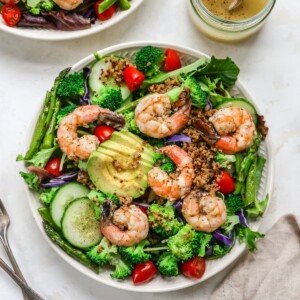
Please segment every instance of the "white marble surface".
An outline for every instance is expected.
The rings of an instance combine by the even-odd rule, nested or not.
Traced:
[[[199,34],[190,22],[184,0],[145,0],[145,2],[133,16],[103,33],[78,40],[65,42],[41,42],[19,38],[0,32],[0,185],[0,194],[11,216],[11,226],[9,230],[9,238],[11,246],[29,284],[47,299],[55,300],[100,299],[166,299],[207,299],[216,285],[226,275],[226,271],[203,284],[185,290],[163,294],[137,294],[114,289],[93,281],[71,268],[52,250],[43,238],[32,217],[24,195],[24,187],[18,174],[19,164],[15,162],[16,155],[22,152],[25,133],[33,116],[38,108],[46,90],[51,87],[54,78],[59,71],[97,50],[117,43],[142,40],[151,40],[175,43],[188,46],[218,57],[231,56],[241,69],[240,78],[254,96],[268,122],[273,149],[275,169],[275,188],[270,208],[264,220],[263,231],[267,230],[284,213],[299,213],[300,207],[299,195],[300,191],[299,177],[300,161],[300,117],[299,83],[300,49],[299,18],[300,2],[290,0],[278,1],[263,30],[257,35],[244,42],[236,44],[223,44],[212,41]],[[18,288],[2,270],[0,270],[0,299],[21,299],[21,294]],[[6,259],[2,246],[0,246],[0,256]]]

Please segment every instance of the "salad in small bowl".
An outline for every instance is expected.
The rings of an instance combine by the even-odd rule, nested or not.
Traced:
[[[62,70],[55,80],[52,88],[47,93],[26,153],[17,160],[24,160],[27,171],[20,173],[32,191],[31,198],[38,194],[40,204],[35,200],[34,210],[37,206],[44,232],[68,261],[94,279],[121,288],[139,291],[164,291],[182,288],[208,278],[233,261],[246,246],[250,252],[256,250],[256,240],[263,237],[256,229],[267,206],[271,182],[271,175],[266,138],[268,131],[263,116],[258,114],[256,108],[236,81],[240,70],[231,59],[209,58],[194,51],[174,46],[141,43],[107,49],[94,54],[72,68]]]
[[[88,35],[105,29],[120,21],[134,11],[144,0],[0,0],[0,29],[20,36],[45,40],[62,40],[75,38]]]

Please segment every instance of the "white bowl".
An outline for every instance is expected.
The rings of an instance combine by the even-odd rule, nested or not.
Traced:
[[[43,29],[29,28],[10,27],[6,25],[2,17],[0,17],[0,30],[19,36],[32,39],[52,41],[67,40],[75,39],[91,35],[102,31],[108,28],[121,21],[125,18],[131,14],[141,5],[144,0],[131,0],[131,9],[124,11],[119,11],[110,19],[106,21],[102,22],[98,20],[88,29],[79,30],[75,31],[63,31]]]
[[[130,279],[123,281],[119,281],[113,280],[110,276],[110,271],[105,269],[98,275],[93,272],[69,256],[60,248],[53,243],[48,237],[44,231],[42,224],[42,220],[37,210],[41,205],[37,195],[26,188],[27,192],[27,198],[34,218],[43,235],[47,240],[53,249],[69,264],[82,273],[95,280],[113,287],[126,290],[138,292],[150,292],[150,293],[171,291],[181,289],[203,282],[224,269],[238,258],[246,248],[244,244],[236,243],[231,252],[221,259],[211,261],[207,261],[207,267],[204,276],[198,280],[192,280],[182,276],[166,279],[160,276],[156,276],[152,281],[146,284],[135,286]],[[121,44],[98,51],[99,55],[115,54],[130,57],[134,54],[137,49],[147,45],[153,45],[162,48],[171,48],[177,51],[180,55],[183,64],[188,64],[202,56],[209,57],[198,51],[185,47],[174,45],[152,42],[135,42],[131,43]],[[270,144],[267,138],[261,145],[260,152],[267,158],[267,162],[263,172],[262,181],[258,196],[261,200],[267,193],[271,202],[271,197],[273,181],[273,167]],[[242,83],[238,81],[233,89],[236,96],[243,96],[255,104],[253,98],[245,88]],[[94,60],[94,56],[90,55],[74,65],[71,71],[78,71],[89,64]],[[41,109],[36,112],[36,117],[33,121],[27,135],[25,149],[28,149],[34,130],[35,124]],[[252,229],[257,231],[263,219],[260,219],[255,222],[250,223]]]

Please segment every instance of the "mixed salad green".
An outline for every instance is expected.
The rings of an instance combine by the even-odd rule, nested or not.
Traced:
[[[239,69],[231,59],[201,58],[186,66],[181,66],[180,55],[172,49],[163,50],[150,45],[137,50],[133,60],[115,55],[102,57],[96,54],[94,62],[79,72],[73,72],[68,68],[59,73],[51,90],[47,92],[42,110],[38,119],[29,149],[24,156],[20,155],[16,158],[25,162],[28,172],[19,172],[31,189],[38,193],[43,206],[39,209],[45,231],[51,240],[71,256],[97,273],[100,267],[107,266],[113,269],[111,276],[116,279],[124,279],[131,275],[135,284],[147,282],[158,273],[165,277],[173,277],[182,274],[189,277],[200,278],[205,271],[205,260],[221,258],[229,253],[237,241],[245,243],[250,252],[256,250],[256,240],[264,235],[250,229],[249,221],[263,216],[269,196],[262,200],[257,198],[266,158],[259,154],[259,148],[268,131],[262,117],[257,114],[254,106],[246,99],[233,97],[230,92],[238,77]],[[161,150],[168,144],[186,150],[200,141],[208,149],[217,175],[211,177],[209,183],[214,189],[197,191],[197,202],[209,193],[223,205],[225,218],[216,230],[199,230],[185,217],[184,208],[185,196],[170,200],[157,195],[149,187],[148,172],[156,166],[170,179],[179,176],[180,166]],[[173,106],[171,113],[176,114],[183,95],[188,95],[191,104],[189,118],[180,131],[170,136],[159,138],[147,135],[137,121],[137,108],[149,95],[166,94]],[[248,148],[229,154],[216,147],[215,139],[217,135],[211,136],[195,124],[201,114],[204,123],[212,130],[209,117],[217,111],[233,107],[249,114],[256,130]],[[62,146],[61,131],[71,124],[67,122],[78,112],[83,113],[85,109],[98,107],[108,114],[109,119],[100,117],[91,122],[78,124],[73,135],[74,139],[93,136],[98,138],[97,146],[87,158],[80,157],[77,148],[72,152]],[[116,213],[127,207],[138,207],[143,221],[148,225],[146,237],[129,245],[119,244],[102,230],[108,220],[112,230],[126,234],[130,229],[129,225],[121,225],[109,217],[116,218]],[[200,134],[197,138],[188,134],[190,129]],[[198,183],[193,182],[189,190],[195,191]],[[74,143],[71,137],[66,143]],[[195,167],[195,178],[199,175]]]
[[[57,30],[70,31],[87,29],[98,20],[102,22],[109,20],[119,10],[124,11],[131,8],[130,0],[48,0],[4,0],[0,4],[0,10],[4,21],[6,25],[12,27],[37,28]]]

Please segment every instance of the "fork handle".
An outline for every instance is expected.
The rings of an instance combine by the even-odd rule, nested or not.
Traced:
[[[29,297],[29,299],[36,300],[45,300],[40,296],[31,288],[27,285],[27,283],[22,280],[0,257],[0,267],[4,269],[10,276],[23,290]]]
[[[3,245],[11,263],[13,268],[15,272],[20,278],[21,279],[26,283],[26,281],[16,261],[12,252],[7,238],[5,233],[5,235],[2,237],[1,235],[0,239],[2,240]],[[24,300],[30,300],[24,291],[22,290]]]

